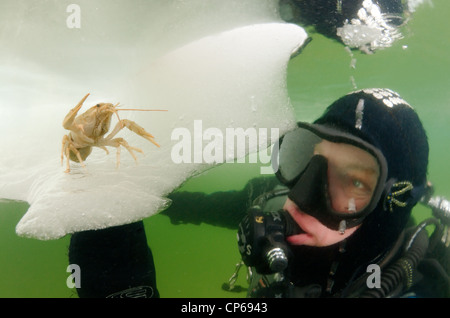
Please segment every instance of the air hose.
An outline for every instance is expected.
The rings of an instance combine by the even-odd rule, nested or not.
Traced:
[[[369,289],[360,295],[360,298],[382,298],[395,296],[408,289],[412,286],[414,273],[420,261],[424,258],[427,251],[429,242],[428,235],[423,229],[430,223],[425,221],[420,224],[412,235],[406,247],[405,255],[383,270],[382,271],[380,282],[380,288]]]

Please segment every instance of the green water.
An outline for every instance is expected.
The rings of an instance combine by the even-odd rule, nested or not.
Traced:
[[[291,61],[288,72],[288,89],[299,120],[309,121],[321,114],[325,107],[337,98],[353,90],[352,76],[358,88],[375,87],[388,87],[400,93],[417,111],[422,119],[428,134],[431,150],[430,155],[429,178],[434,184],[437,193],[450,198],[450,170],[446,167],[450,161],[449,141],[450,137],[450,29],[448,19],[450,12],[450,0],[433,0],[434,6],[424,5],[419,8],[403,31],[406,37],[391,48],[367,56],[353,51],[357,69],[350,68],[351,57],[341,44],[314,33],[310,33],[313,40],[300,56]],[[221,285],[228,280],[239,260],[235,231],[205,224],[197,225],[172,225],[168,217],[157,215],[145,220],[148,241],[154,255],[159,290],[162,297],[244,297],[246,292],[232,293],[221,290]],[[41,241],[18,237],[15,233],[15,226],[28,208],[27,204],[2,200],[0,204],[0,297],[77,297],[75,292],[66,286],[68,258],[67,260],[68,237],[53,241]],[[244,164],[225,164],[190,180],[183,186],[183,190],[208,192],[241,189],[250,178],[258,176],[259,169],[256,165]],[[415,218],[422,219],[429,214],[429,210],[418,206],[414,211]],[[237,283],[246,288],[245,273],[241,272]]]

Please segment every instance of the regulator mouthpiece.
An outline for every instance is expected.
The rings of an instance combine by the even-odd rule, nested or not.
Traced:
[[[301,233],[301,229],[288,213],[284,210],[280,210],[276,212],[262,212],[258,206],[250,208],[246,216],[240,223],[238,233],[238,246],[244,262],[247,266],[255,267],[257,272],[263,274],[270,274],[284,271],[288,266],[291,254],[290,249],[285,239],[289,236]]]

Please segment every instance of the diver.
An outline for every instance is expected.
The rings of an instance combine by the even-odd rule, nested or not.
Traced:
[[[426,220],[417,227],[409,227],[412,209],[421,199],[427,204],[430,200],[430,186],[427,181],[428,143],[425,131],[413,108],[396,93],[388,89],[366,89],[346,95],[329,106],[323,115],[312,124],[298,123],[298,127],[283,136],[273,161],[278,179],[285,187],[257,198],[239,229],[239,247],[245,263],[253,268],[249,296],[254,297],[450,297],[450,239],[445,229],[450,223],[448,206],[439,219]],[[377,287],[367,282],[372,273],[369,269],[378,269],[379,279]],[[437,228],[430,239],[424,229],[431,224]],[[282,196],[283,200],[267,208],[271,199]]]
[[[432,203],[438,216],[417,225],[411,226],[411,209],[421,200],[427,203],[433,201],[430,185],[427,181],[428,145],[426,133],[414,109],[395,92],[388,89],[365,89],[350,93],[331,104],[320,118],[312,123],[298,123],[298,127],[280,138],[272,159],[275,176],[257,178],[250,181],[243,190],[220,192],[210,194],[173,191],[169,196],[173,204],[161,213],[169,217],[173,223],[207,223],[238,230],[238,248],[251,275],[248,292],[248,297],[450,297],[450,260],[449,235],[446,230],[450,224],[450,209],[440,209],[440,201]],[[77,289],[79,297],[159,297],[153,260],[142,221],[109,229],[76,233],[72,235],[69,251],[69,262],[82,267],[82,288]],[[380,276],[373,289],[368,283],[373,266],[379,269]],[[426,230],[430,224],[436,228],[430,238]],[[232,292],[237,286],[223,286]]]
[[[379,49],[390,47],[396,41],[403,37],[400,27],[407,23],[416,8],[422,1],[384,0],[280,0],[280,15],[286,22],[297,23],[303,26],[312,26],[318,32],[328,37],[339,41],[351,48],[358,49],[366,53],[372,53]]]

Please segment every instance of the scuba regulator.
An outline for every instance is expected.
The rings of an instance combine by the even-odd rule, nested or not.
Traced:
[[[287,268],[289,260],[292,256],[288,245],[285,239],[288,236],[301,233],[301,230],[288,212],[281,210],[274,212],[263,212],[260,207],[256,205],[247,210],[247,214],[241,222],[238,231],[238,245],[243,261],[247,266],[255,268],[258,273],[263,274],[268,274],[282,272]]]

